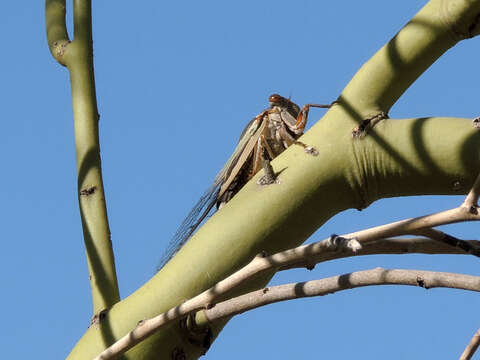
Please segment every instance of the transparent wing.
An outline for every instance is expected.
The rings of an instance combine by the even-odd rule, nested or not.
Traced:
[[[212,185],[202,196],[183,221],[170,241],[166,250],[160,261],[159,268],[160,269],[170,260],[187,241],[212,210],[216,202],[222,181],[220,176],[217,177]]]
[[[170,241],[168,246],[164,254],[161,259],[158,270],[162,268],[180,249],[189,239],[196,230],[204,221],[210,213],[213,213],[213,209],[217,201],[222,185],[231,180],[235,175],[234,171],[236,172],[239,167],[237,164],[240,158],[245,158],[245,154],[243,154],[245,150],[250,151],[250,143],[255,140],[259,133],[259,126],[263,117],[263,113],[249,123],[242,134],[238,144],[233,153],[221,171],[217,175],[213,183],[206,192],[202,196],[183,221]]]

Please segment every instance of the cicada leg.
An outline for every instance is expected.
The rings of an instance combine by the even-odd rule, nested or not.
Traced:
[[[310,107],[323,108],[330,108],[333,104],[337,103],[335,102],[332,103],[327,105],[321,104],[308,104],[304,105],[299,114],[297,118],[297,121],[294,127],[295,130],[300,129],[303,131],[306,125],[310,108]]]
[[[272,166],[270,162],[275,156],[273,151],[270,147],[264,135],[262,134],[258,142],[259,146],[257,155],[260,155],[258,160],[261,160],[261,165],[264,171],[264,175],[256,182],[260,185],[267,185],[278,182],[276,176]],[[256,165],[259,166],[259,164]]]
[[[313,156],[317,156],[318,152],[315,148],[295,139],[294,137],[289,134],[287,130],[283,127],[279,130],[279,133],[283,141],[289,146],[293,144],[298,145],[303,147],[306,153],[311,155]]]

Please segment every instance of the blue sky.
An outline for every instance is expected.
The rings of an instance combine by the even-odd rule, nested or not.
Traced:
[[[423,6],[426,2],[346,1],[325,2],[313,1],[209,1],[163,2],[147,0],[140,2],[94,2],[94,48],[103,166],[108,210],[122,298],[128,295],[151,277],[170,236],[228,158],[245,124],[266,106],[269,93],[278,92],[300,104],[311,102],[327,103],[335,99],[360,66]],[[0,341],[5,358],[63,359],[87,328],[91,314],[91,301],[76,193],[76,178],[71,101],[67,70],[57,65],[48,52],[44,26],[44,2],[35,0],[30,6],[12,1],[3,3],[0,32],[4,37],[4,52],[0,60],[2,71],[0,116],[3,125],[0,146],[3,174],[0,178],[3,249],[0,266],[4,278],[1,302],[5,332]],[[454,290],[429,290],[401,287],[378,287],[350,291],[325,297],[278,304],[237,317],[227,326],[205,358],[212,359],[276,358],[281,359],[321,357],[330,358],[449,359],[458,357],[480,322],[470,309],[479,306],[478,295]],[[478,117],[478,50],[480,39],[461,42],[432,66],[407,92],[389,113],[391,117],[439,116]],[[376,267],[424,269],[476,274],[479,260],[464,256],[410,256],[377,256],[336,261],[318,266],[314,271],[297,270],[276,276],[274,283],[299,281]],[[330,220],[309,241],[319,240],[333,233],[345,233],[391,221],[457,206],[462,197],[418,197],[382,200],[361,212],[347,211]],[[474,223],[446,227],[453,235],[469,239],[478,236]],[[311,110],[311,123],[320,118],[320,112]]]

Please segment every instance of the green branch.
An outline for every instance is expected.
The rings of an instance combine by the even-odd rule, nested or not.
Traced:
[[[242,266],[257,253],[264,251],[270,254],[299,245],[332,216],[348,208],[363,208],[375,200],[385,197],[424,194],[450,194],[467,193],[480,168],[478,153],[480,134],[467,119],[428,118],[406,119],[401,121],[383,120],[362,139],[352,139],[352,129],[365,117],[388,111],[410,84],[440,56],[457,42],[474,34],[480,9],[480,2],[457,0],[431,0],[401,32],[360,69],[341,95],[339,104],[334,106],[301,140],[315,147],[319,153],[318,157],[307,157],[301,148],[292,146],[271,163],[278,174],[282,184],[260,187],[255,183],[262,173],[255,177],[227,204],[210,218],[168,264],[140,289],[111,308],[100,323],[88,330],[69,356],[68,360],[94,358],[107,346],[133,329],[139,321],[161,313],[208,288]],[[126,359],[169,359],[180,348],[190,360],[199,357],[203,349],[188,342],[178,324],[172,324],[131,349],[124,355]],[[249,285],[249,289],[258,288],[268,282],[270,276],[264,276]],[[213,325],[214,334],[218,334],[225,323]]]
[[[94,81],[91,14],[91,0],[74,0],[74,40],[70,43],[65,24],[65,0],[46,0],[46,13],[47,37],[52,54],[57,61],[68,68],[71,82],[73,106],[78,178],[78,192],[80,209],[89,270],[90,285],[92,290],[93,311],[96,315],[102,310],[110,308],[120,299],[108,222],[101,170],[100,150],[98,128],[98,114]]]
[[[343,103],[357,120],[380,111],[388,112],[393,105],[409,86],[445,52],[460,41],[478,35],[480,27],[480,3],[476,1],[454,1],[434,0],[428,2],[400,32],[377,52],[367,63],[363,65],[341,94],[341,99]]]
[[[48,45],[52,55],[60,64],[66,66],[64,59],[65,50],[70,42],[66,27],[65,17],[66,11],[65,4],[65,0],[46,0],[46,25]]]

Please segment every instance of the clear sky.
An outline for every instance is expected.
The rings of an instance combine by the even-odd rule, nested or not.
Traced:
[[[268,95],[276,91],[300,104],[309,102],[326,103],[334,100],[360,66],[422,7],[426,1],[271,1],[138,1],[94,2],[94,49],[104,177],[111,230],[122,297],[127,296],[152,276],[171,235],[229,156],[245,124],[267,106]],[[71,101],[67,71],[54,61],[47,48],[44,19],[44,2],[5,1],[1,4],[3,48],[0,94],[1,141],[0,213],[3,250],[1,254],[3,330],[0,342],[4,358],[64,359],[88,326],[91,315],[91,298],[76,193],[76,178]],[[480,323],[477,294],[452,290],[397,287],[363,288],[324,297],[277,304],[238,317],[230,322],[205,358],[209,359],[279,358],[456,359]],[[447,53],[418,80],[391,110],[390,117],[451,116],[471,118],[479,115],[478,51],[480,44],[479,39],[464,41]],[[423,269],[478,274],[479,260],[465,256],[409,256],[377,256],[342,260],[317,266],[314,271],[297,270],[275,277],[274,283],[300,281],[376,267]],[[331,219],[309,241],[319,240],[333,233],[345,233],[395,220],[450,208],[461,202],[461,197],[427,197],[381,200],[362,212],[348,211]],[[478,239],[478,225],[465,224],[447,227],[453,236]],[[311,111],[311,123],[320,118],[320,110]]]

